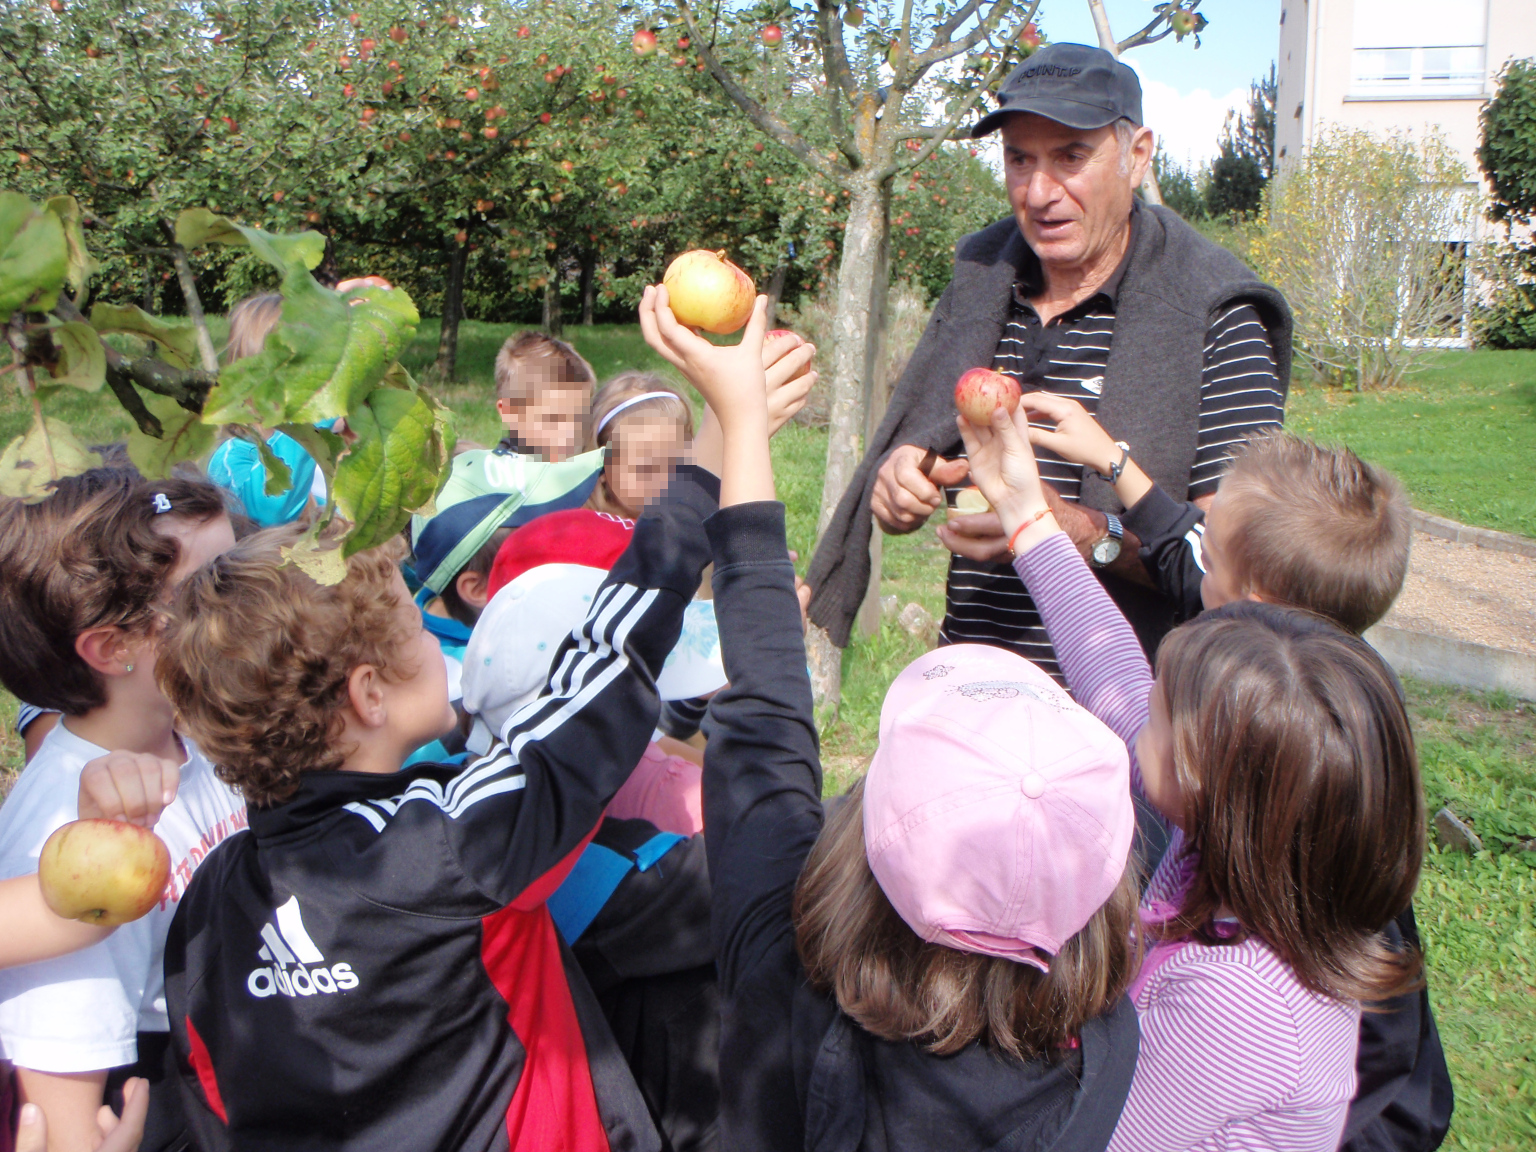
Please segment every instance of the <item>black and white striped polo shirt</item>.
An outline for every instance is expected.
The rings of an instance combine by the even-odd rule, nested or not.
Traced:
[[[1240,304],[1225,311],[1210,325],[1205,342],[1196,458],[1187,500],[1212,494],[1231,459],[1231,447],[1251,432],[1282,424],[1284,400],[1267,331],[1252,305]],[[1028,300],[1030,284],[1015,285],[1013,310],[997,347],[992,367],[1019,380],[1025,391],[1045,390],[1076,400],[1095,415],[1114,331],[1116,295],[1125,264],[1097,294],[1044,325]],[[947,586],[947,609],[940,636],[945,643],[978,642],[1010,648],[1061,680],[1053,650],[1031,598],[1010,563],[983,563],[952,555]],[[1039,472],[1068,501],[1078,500],[1083,470],[1044,448],[1036,449]]]

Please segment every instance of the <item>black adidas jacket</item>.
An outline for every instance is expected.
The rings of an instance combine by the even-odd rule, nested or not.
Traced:
[[[658,1135],[595,1000],[543,904],[590,838],[607,803],[640,758],[660,711],[654,684],[709,556],[701,523],[715,508],[717,481],[686,468],[659,506],[637,525],[633,541],[599,591],[585,625],[558,651],[544,698],[509,721],[504,745],[461,769],[425,764],[388,776],[327,772],[306,775],[291,801],[250,813],[250,830],[226,841],[204,862],[179,905],[165,953],[167,1001],[183,1095],[197,1146],[212,1149],[463,1150],[491,1149],[655,1152]]]
[[[1080,1051],[1058,1063],[1009,1064],[976,1044],[949,1057],[934,1056],[914,1044],[880,1041],[853,1023],[830,998],[809,988],[796,952],[790,906],[797,878],[822,825],[819,754],[791,563],[787,556],[782,505],[761,503],[723,509],[707,523],[715,564],[713,587],[729,686],[710,702],[704,783],[705,833],[714,898],[713,925],[722,1004],[721,1145],[735,1152],[927,1152],[1103,1152],[1118,1121],[1133,1073],[1140,1036],[1130,1000],[1083,1028]]]

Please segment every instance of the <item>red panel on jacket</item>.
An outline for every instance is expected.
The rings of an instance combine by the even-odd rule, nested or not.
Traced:
[[[508,908],[483,920],[482,959],[489,977],[508,1004],[508,1023],[525,1048],[524,1065],[507,1111],[507,1128],[511,1152],[610,1152],[607,1136],[597,1105],[584,1041],[562,962],[559,939],[547,908],[542,904],[530,911]]]

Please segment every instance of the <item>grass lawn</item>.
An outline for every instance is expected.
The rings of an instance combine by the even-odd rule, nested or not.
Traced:
[[[1394,471],[1408,487],[1415,507],[1463,522],[1536,537],[1536,497],[1531,486],[1531,465],[1536,462],[1536,351],[1448,351],[1437,354],[1430,367],[1393,392],[1349,393],[1317,386],[1292,386],[1287,420],[1292,429],[1321,438],[1343,441],[1365,457]]]
[[[1457,1090],[1457,1112],[1447,1146],[1489,1152],[1514,1152],[1536,1141],[1536,854],[1516,850],[1517,841],[1536,835],[1536,707],[1501,697],[1457,692],[1411,683],[1407,684],[1431,812],[1446,802],[1478,828],[1489,850],[1472,857],[1429,850],[1417,907],[1427,946],[1430,986]],[[1401,475],[1418,507],[1472,523],[1536,536],[1536,505],[1527,488],[1529,464],[1536,459],[1536,353],[1447,352],[1430,369],[1393,394],[1346,394],[1309,386],[1292,389],[1291,427],[1309,434],[1343,441]],[[828,790],[845,788],[873,749],[883,692],[898,670],[923,651],[923,644],[887,623],[875,636],[857,638],[844,657],[844,704],[823,729]],[[826,434],[792,425],[774,442],[779,491],[788,508],[790,541],[805,567],[813,544]],[[460,331],[461,382],[438,391],[460,415],[460,436],[488,445],[501,435],[490,390],[493,356],[512,327],[469,322]],[[942,615],[946,554],[929,528],[906,537],[885,539],[882,591]],[[624,367],[661,368],[631,325],[566,330],[603,379]],[[90,443],[123,436],[127,422],[110,398],[69,394],[51,402],[50,411],[73,422]],[[12,731],[15,702],[0,691],[0,772],[20,768],[22,744]],[[435,356],[437,324],[427,319],[403,359],[414,372],[425,370]],[[30,419],[8,388],[0,405],[0,439],[17,435]]]

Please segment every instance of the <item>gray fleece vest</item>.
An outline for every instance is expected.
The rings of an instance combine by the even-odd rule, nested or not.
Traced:
[[[1117,296],[1115,324],[1097,419],[1113,437],[1130,443],[1141,468],[1173,498],[1185,500],[1196,455],[1204,345],[1211,322],[1225,309],[1240,302],[1254,305],[1271,338],[1282,389],[1288,386],[1291,364],[1291,313],[1280,292],[1256,279],[1239,258],[1203,237],[1166,208],[1143,205],[1133,251]],[[908,444],[943,452],[956,442],[953,385],[961,374],[972,367],[990,367],[1011,308],[1012,287],[1032,255],[1012,217],[962,239],[957,248],[954,275],[893,393],[888,410],[813,557],[807,580],[814,590],[809,616],[844,647],[869,581],[870,502],[878,468],[893,448]],[[1158,629],[1156,595],[1115,579],[1108,587],[1147,643]],[[1080,499],[1086,505],[1106,512],[1122,509],[1109,483],[1086,473]]]

